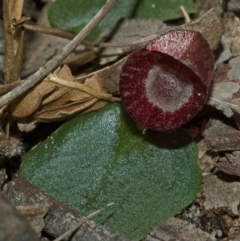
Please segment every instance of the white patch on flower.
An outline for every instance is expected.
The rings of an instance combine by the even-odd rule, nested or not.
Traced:
[[[146,80],[145,81],[146,92],[148,100],[154,105],[157,106],[165,111],[173,112],[179,109],[186,103],[187,103],[190,97],[193,93],[193,87],[192,83],[182,80],[173,73],[169,67],[165,66],[154,66],[149,72]]]

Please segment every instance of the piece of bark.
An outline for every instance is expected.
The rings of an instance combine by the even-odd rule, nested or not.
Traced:
[[[172,218],[171,218],[164,224],[159,228],[153,228],[147,237],[142,241],[196,241],[212,241],[216,239],[210,239],[210,234],[205,232],[199,228],[198,228],[193,224],[185,220],[182,220],[174,217]]]
[[[230,175],[236,176],[240,177],[240,164],[238,163],[232,163],[225,161],[224,162],[220,162],[216,164],[216,167],[220,170]]]
[[[55,237],[59,237],[63,233],[80,221],[84,217],[78,212],[70,208],[53,198],[48,196],[42,191],[36,187],[32,185],[23,178],[19,177],[12,180],[4,185],[3,191],[8,199],[13,205],[18,206],[25,206],[32,205],[36,203],[43,203],[48,202],[52,203],[48,212],[45,217],[44,226],[43,230],[50,235]],[[113,231],[103,226],[99,225],[92,221],[88,221],[80,227],[77,232],[73,234],[71,241],[77,241],[81,240],[88,241],[126,241],[128,240],[115,231]]]
[[[202,192],[205,197],[205,200],[203,204],[205,212],[208,213],[215,211],[214,212],[225,209],[230,215],[234,215],[238,216],[239,215],[238,206],[239,206],[240,194],[239,192],[240,184],[238,179],[233,179],[232,180],[230,176],[219,175],[219,177],[215,175],[211,175],[204,176],[203,181],[202,188]]]
[[[203,136],[204,134],[204,139],[206,143],[208,150],[210,150],[214,152],[223,151],[231,151],[240,150],[240,141],[239,143],[240,137],[240,131],[218,120],[211,120],[210,126],[204,131]]]
[[[37,203],[32,205],[26,206],[18,206],[16,207],[18,211],[22,214],[32,227],[38,235],[40,238],[44,223],[44,217],[47,213],[51,204],[48,202],[44,203]]]
[[[11,203],[17,206],[22,205],[27,206],[36,203],[51,203],[49,211],[46,215],[44,221],[44,232],[54,237],[59,237],[63,233],[73,226],[84,217],[77,211],[68,207],[57,200],[48,196],[42,191],[21,177],[18,177],[5,184],[3,191]],[[88,241],[125,241],[129,240],[118,233],[103,226],[99,225],[92,221],[88,221],[82,225],[76,233],[72,237],[71,241],[77,241],[81,240]],[[180,236],[176,231],[176,224],[170,220],[177,218],[172,218],[165,224],[159,228],[153,228],[144,240],[145,241],[185,241],[191,239],[185,239],[185,237],[194,237],[192,232],[188,233],[188,228],[182,229],[182,225],[188,224],[188,222],[180,220],[177,223],[181,222],[178,230],[182,230]],[[203,235],[198,234],[200,238]]]
[[[11,205],[9,203],[2,193],[0,191],[0,240],[3,241],[33,241],[37,241],[39,240],[37,235],[34,231],[30,225],[18,211]]]
[[[185,241],[182,239],[178,238],[171,235],[167,232],[154,228],[150,231],[150,232],[148,236],[142,241],[159,241],[157,240],[164,241]]]

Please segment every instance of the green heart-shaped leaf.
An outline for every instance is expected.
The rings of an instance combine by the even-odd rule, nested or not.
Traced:
[[[97,38],[99,34],[114,26],[117,21],[122,18],[159,18],[162,20],[169,20],[178,18],[183,16],[179,8],[182,4],[185,8],[188,13],[194,13],[194,5],[192,0],[150,0],[152,1],[144,0],[119,0],[112,10],[108,14],[104,19],[88,38],[89,40],[93,40]],[[76,34],[85,26],[98,11],[102,7],[106,0],[90,0],[86,1],[84,0],[56,0],[52,5],[49,11],[49,19],[51,24],[55,27],[61,29],[70,31]]]
[[[180,130],[171,132],[159,132],[149,131],[144,135],[136,127],[134,123],[121,108],[120,104],[108,104],[104,109],[81,116],[67,122],[46,140],[25,155],[21,169],[20,174],[53,196],[86,215],[114,201],[115,205],[96,216],[95,221],[118,231],[127,237],[136,240],[143,238],[149,231],[149,227],[161,225],[170,217],[192,202],[199,189],[201,181],[201,175],[198,164],[197,150],[195,145],[184,131]]]

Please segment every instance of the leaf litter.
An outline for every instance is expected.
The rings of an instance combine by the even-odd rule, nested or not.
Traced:
[[[83,114],[100,109],[106,105],[106,100],[113,101],[119,101],[119,98],[114,97],[110,94],[105,93],[102,88],[102,83],[100,77],[97,75],[92,76],[91,78],[86,80],[84,84],[76,82],[69,68],[65,65],[61,68],[59,68],[47,77],[39,84],[29,91],[12,102],[9,107],[9,113],[15,118],[26,121],[27,119],[34,120],[41,122],[49,122],[69,119],[75,115]]]
[[[225,63],[220,62],[219,65],[229,65],[224,74],[219,67],[216,69],[216,73],[223,77],[221,81],[217,80],[213,83],[213,87],[208,104],[213,110],[211,115],[207,114],[205,118],[207,123],[201,141],[205,142],[205,148],[202,153],[200,161],[201,166],[204,170],[204,180],[202,186],[202,192],[191,206],[182,212],[188,212],[188,219],[183,215],[169,220],[175,220],[191,226],[183,235],[180,231],[174,233],[173,228],[176,224],[170,224],[166,223],[166,227],[172,227],[172,230],[167,228],[167,235],[174,237],[180,237],[184,240],[207,240],[206,238],[213,240],[233,238],[239,238],[239,214],[238,209],[239,201],[236,190],[239,190],[239,179],[232,176],[239,176],[239,159],[237,154],[239,138],[239,116],[240,112],[239,107],[239,63],[238,36],[237,32],[239,20],[236,16],[226,23],[226,31],[224,36],[230,44],[226,47],[229,54],[224,59]],[[81,99],[75,98],[80,91],[66,85],[58,84],[46,78],[37,88],[34,93],[29,93],[14,102],[10,106],[10,113],[18,119],[24,119],[24,123],[27,119],[48,122],[65,119],[80,113],[85,113],[93,109],[94,105],[98,110],[107,103],[99,98],[95,101],[94,97],[85,93],[81,93]],[[93,75],[93,80],[86,81],[85,85],[91,86],[91,88],[101,92],[107,89],[109,93],[118,93],[117,77],[111,74],[111,66],[105,69],[105,76],[109,76],[114,79],[111,83],[113,87],[109,90],[108,85],[109,78],[102,78],[101,72],[97,75]],[[199,219],[207,218],[210,225],[208,228],[206,224],[193,223],[193,218],[189,218],[189,213],[195,214],[200,207]],[[53,75],[70,82],[76,82],[71,77],[71,73],[64,77],[55,72]],[[237,2],[233,1],[228,1],[227,6],[229,10],[233,8],[237,12]],[[216,219],[220,220],[217,226],[211,225],[211,220]],[[214,6],[214,1],[206,1],[202,9],[208,4]],[[201,233],[196,236],[190,236],[189,230],[195,234],[201,229]],[[13,86],[1,86],[6,89],[2,93],[7,92]],[[223,13],[223,7],[220,5],[218,10]],[[215,123],[216,113],[218,117],[219,121]],[[86,79],[86,77],[79,77],[81,79]],[[115,66],[116,70],[120,66]],[[157,229],[151,232],[157,232]]]

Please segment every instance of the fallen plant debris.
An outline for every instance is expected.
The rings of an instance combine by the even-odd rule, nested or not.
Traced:
[[[10,206],[9,202],[1,191],[0,196],[0,201],[1,217],[0,236],[0,240],[5,240],[14,241],[19,240],[19,237],[24,237],[24,240],[29,241],[37,241],[39,240],[37,235],[34,231],[30,225],[18,211],[11,204]]]
[[[209,123],[209,127],[203,132],[204,138],[204,140],[207,146],[208,150],[210,150],[214,152],[225,151],[231,151],[240,150],[240,141],[239,143],[240,137],[240,131],[233,127],[222,122],[218,120],[211,120]],[[218,136],[218,138],[215,137]]]
[[[86,80],[84,84],[76,82],[69,69],[65,64],[61,69],[59,68],[47,77],[40,83],[31,89],[26,93],[15,99],[9,106],[9,113],[20,121],[27,122],[27,118],[31,121],[36,120],[42,122],[49,122],[69,119],[75,115],[84,114],[91,111],[97,110],[105,106],[107,101],[119,101],[120,99],[104,92],[102,88],[102,80],[96,75],[92,76],[91,78]]]
[[[10,159],[13,157],[22,155],[24,150],[22,142],[18,139],[13,137],[7,137],[3,130],[0,127],[0,167],[5,165],[3,165],[5,159]]]
[[[217,168],[222,171],[226,173],[231,175],[240,177],[240,168],[239,155],[235,158],[237,159],[233,162],[225,161],[219,161],[216,165]]]
[[[48,74],[57,67],[59,63],[67,57],[69,53],[75,49],[91,32],[107,14],[111,9],[113,7],[117,0],[107,0],[105,4],[103,6],[95,16],[84,28],[77,36],[64,47],[60,53],[56,55],[44,66],[39,69],[39,70],[29,77],[15,89],[9,92],[4,97],[3,95],[0,99],[0,107],[2,107],[7,104],[11,101],[19,96],[39,82]],[[9,2],[5,1],[6,2],[5,6],[10,9],[7,3]],[[14,61],[14,56],[12,56],[12,61]],[[16,81],[19,78],[15,78]],[[15,73],[14,70],[13,73]]]
[[[176,28],[177,29],[182,29],[199,31],[202,34],[209,44],[211,49],[215,49],[218,45],[224,30],[223,29],[222,21],[215,9],[211,9],[205,14],[200,18],[196,20]],[[119,81],[121,69],[127,58],[126,57],[113,64],[97,71],[84,76],[77,77],[77,80],[81,82],[90,77],[94,74],[98,74],[103,81],[103,87],[107,92],[115,94],[119,94]],[[170,26],[162,25],[160,21],[161,28],[159,29],[157,34],[154,34],[144,38],[140,38],[137,42],[137,40],[132,44],[133,46],[130,45],[130,49],[131,51],[137,48],[145,46],[148,42],[172,29]],[[119,45],[118,39],[115,43],[114,39],[110,42],[116,46],[120,46]],[[129,33],[128,28],[126,33],[121,33],[117,32],[120,36],[124,34],[125,35]],[[138,26],[138,22],[134,21],[136,25],[135,28],[139,27]],[[130,20],[128,22],[130,26],[133,24]],[[125,24],[123,21],[123,30]],[[217,26],[214,28],[211,26]],[[129,36],[132,37],[132,35]]]
[[[74,226],[63,234],[53,241],[58,241],[62,240],[66,237],[71,235],[72,233],[76,231],[86,222],[91,219],[95,216],[102,212],[107,208],[115,204],[113,203],[109,203],[111,204],[108,204],[104,207],[92,213],[91,214],[84,218]]]
[[[32,185],[23,178],[20,177],[15,179],[11,182],[9,182],[4,185],[3,192],[8,199],[12,205],[19,206],[31,207],[32,205],[36,205],[40,207],[48,207],[48,203],[50,203],[49,211],[46,214],[44,218],[44,225],[43,230],[53,237],[58,237],[75,225],[78,222],[85,218],[80,213],[75,210],[68,207],[57,200],[49,196],[38,188]],[[120,234],[101,225],[96,225],[93,221],[89,220],[78,229],[73,238],[72,241],[77,241],[83,239],[87,241],[97,240],[102,241],[113,241],[117,240],[122,241],[126,241],[128,240],[120,235]]]
[[[48,212],[51,205],[52,204],[48,202],[44,203],[44,202],[42,203],[36,203],[32,205],[26,206],[17,206],[16,208],[25,218],[27,220],[38,235],[40,238],[42,230],[44,226],[44,218]]]

